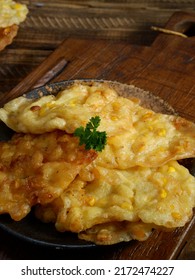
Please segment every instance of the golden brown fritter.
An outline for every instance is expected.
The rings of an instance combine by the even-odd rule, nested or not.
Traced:
[[[11,44],[15,36],[17,35],[18,31],[18,26],[16,25],[12,25],[12,26],[5,28],[0,28],[0,51],[4,49],[7,45]]]
[[[107,168],[112,168],[125,169],[137,165],[151,167],[159,166],[171,160],[177,160],[191,157],[195,157],[195,124],[180,117],[173,115],[168,115],[156,113],[151,110],[141,107],[138,103],[126,98],[119,96],[115,90],[111,88],[105,83],[95,83],[90,86],[81,83],[77,83],[55,96],[51,95],[41,97],[40,99],[32,100],[22,97],[17,98],[7,103],[4,107],[0,109],[0,119],[16,132],[33,133],[42,133],[59,129],[66,131],[68,133],[73,133],[75,129],[81,126],[85,126],[91,117],[98,115],[101,120],[98,130],[102,131],[106,131],[108,137],[106,147],[97,159],[97,164]]]
[[[110,245],[115,244],[121,242],[126,242],[130,241],[134,239],[135,240],[143,241],[147,239],[150,235],[154,226],[155,225],[145,224],[142,222],[131,222],[123,221],[121,222],[113,222],[102,224],[98,224],[87,230],[78,234],[78,237],[81,239],[92,242],[98,245]]]
[[[10,142],[0,142],[0,213],[9,213],[14,220],[20,220],[28,214],[32,206],[38,203],[43,204],[49,203],[61,194],[68,186],[72,182],[83,166],[88,164],[95,159],[96,154],[93,150],[87,151],[78,145],[78,140],[75,138],[60,131],[54,131],[56,132],[47,133],[40,135],[30,135],[32,134],[21,135],[15,134]]]
[[[14,2],[16,1],[8,0],[0,0],[0,51],[2,50],[8,45],[12,43],[13,39],[17,34],[19,26],[19,24],[25,20],[28,12],[28,7],[24,4]]]
[[[81,232],[101,224],[126,221],[131,222],[136,222],[140,221],[146,224],[169,228],[182,227],[189,221],[192,216],[195,203],[195,178],[190,174],[186,168],[180,165],[176,161],[172,161],[167,164],[157,168],[136,167],[125,170],[109,169],[97,166],[93,166],[91,171],[94,176],[90,181],[83,181],[81,177],[77,177],[59,197],[50,204],[43,206],[39,206],[36,213],[39,218],[45,222],[54,222],[57,229],[62,232],[64,231]]]

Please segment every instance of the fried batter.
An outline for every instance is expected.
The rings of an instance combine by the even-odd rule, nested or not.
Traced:
[[[15,131],[27,133],[42,133],[48,131],[52,131],[57,128],[72,134],[76,128],[86,125],[90,118],[97,115],[100,116],[101,122],[98,129],[101,131],[106,131],[108,138],[106,148],[98,157],[97,164],[107,168],[127,169],[133,166],[138,166],[156,167],[162,165],[171,160],[177,160],[191,157],[195,157],[195,124],[178,116],[156,113],[151,110],[141,107],[138,103],[126,98],[119,96],[115,90],[111,88],[105,83],[95,83],[90,86],[82,83],[76,83],[67,89],[59,93],[56,97],[52,95],[40,97],[40,99],[32,100],[22,97],[17,98],[7,103],[4,107],[0,109],[0,119]]]
[[[9,213],[14,220],[20,220],[28,214],[32,206],[38,203],[43,204],[51,202],[63,192],[74,179],[84,165],[88,164],[95,159],[96,155],[94,151],[87,151],[78,145],[78,140],[75,138],[60,131],[54,131],[56,132],[47,133],[40,135],[30,135],[32,134],[20,135],[16,134],[9,142],[0,142],[0,214],[5,213]]]
[[[37,216],[42,220],[46,222],[55,222],[56,230],[78,232],[84,231],[96,225],[105,223],[126,221],[135,222],[141,221],[147,224],[151,224],[168,228],[172,228],[184,226],[192,216],[195,203],[195,178],[190,174],[186,168],[180,165],[176,161],[172,161],[162,167],[154,168],[137,167],[126,170],[108,169],[97,166],[93,167],[91,171],[95,175],[91,182],[84,181],[77,177],[61,195],[60,197],[44,207],[39,207],[37,211]]]
[[[155,225],[145,224],[142,222],[130,222],[124,221],[122,222],[112,222],[104,224],[98,224],[87,230],[78,234],[78,237],[81,239],[92,242],[98,245],[110,245],[115,244],[121,242],[127,242],[132,240],[133,239],[137,240],[142,241],[146,240],[150,235],[152,231],[152,227],[153,229]]]
[[[18,31],[18,26],[16,25],[12,25],[12,26],[5,28],[0,28],[0,51],[4,49],[7,45],[11,44],[15,36],[17,35]]]
[[[24,21],[28,12],[27,6],[24,4],[16,3],[15,1],[9,0],[0,0],[0,51],[2,50],[8,45],[12,43],[13,39],[17,34],[19,26],[20,23]]]
[[[195,205],[195,179],[186,168],[179,164],[176,160],[195,157],[195,124],[178,116],[161,114],[140,106],[137,100],[125,98],[118,95],[116,91],[105,83],[93,83],[89,84],[77,82],[55,96],[53,95],[44,96],[39,99],[28,99],[23,96],[8,102],[0,111],[0,119],[11,128],[17,132],[28,133],[24,135],[16,134],[10,142],[0,144],[0,213],[9,213],[14,220],[21,220],[35,204],[35,214],[41,221],[54,223],[57,230],[61,232],[69,231],[77,233],[79,238],[105,245],[136,239],[141,241],[147,239],[153,228],[170,229],[184,226],[192,216]],[[78,146],[79,139],[72,136],[75,129],[86,125],[93,116],[99,116],[101,121],[98,130],[107,132],[107,143],[104,150],[97,155],[93,150],[86,151],[84,146]]]

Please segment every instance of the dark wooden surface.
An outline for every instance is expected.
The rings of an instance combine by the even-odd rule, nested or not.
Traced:
[[[86,78],[97,78],[129,83],[150,91],[166,100],[178,111],[180,115],[195,122],[195,89],[194,85],[195,73],[195,33],[194,29],[195,23],[195,14],[191,13],[178,12],[168,21],[172,11],[183,9],[192,12],[194,7],[194,1],[150,1],[112,1],[86,1],[54,1],[43,1],[38,5],[38,1],[30,1],[30,14],[26,22],[21,26],[20,31],[13,44],[0,54],[0,84],[1,88],[0,101],[1,105],[8,100],[48,81],[57,81],[65,79]],[[16,240],[0,230],[0,259],[54,259],[156,259],[195,259],[194,217],[191,222],[184,228],[178,229],[173,232],[165,233],[155,231],[149,240],[143,243],[136,242],[103,248],[99,247],[93,250],[73,252],[74,251],[48,250]],[[166,23],[166,28],[189,34],[188,38],[162,33],[158,34],[150,29],[151,25],[164,27]],[[98,26],[93,21],[96,16],[102,24]],[[61,20],[67,24],[73,22],[69,29],[62,24]],[[88,25],[83,23],[89,16]],[[123,2],[122,7],[118,2]],[[60,24],[52,22],[60,21]],[[58,48],[53,52],[53,48]],[[51,33],[56,30],[55,34]]]
[[[29,9],[29,13],[25,22],[21,24],[18,35],[10,47],[0,53],[0,94],[8,92],[11,89],[38,65],[66,38],[96,38],[117,41],[125,41],[131,44],[144,45],[151,45],[158,33],[151,30],[151,26],[158,26],[163,27],[174,12],[179,11],[195,11],[195,0],[100,0],[87,1],[83,0],[57,0],[53,1],[49,0],[20,0],[20,2],[27,4]]]

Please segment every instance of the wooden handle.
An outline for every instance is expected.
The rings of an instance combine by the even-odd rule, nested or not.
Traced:
[[[195,13],[180,12],[176,12],[169,20],[163,28],[167,30],[167,31],[171,31],[175,32],[175,34],[171,32],[170,33],[167,37],[167,33],[162,31],[163,30],[159,30],[159,35],[156,39],[152,45],[152,47],[159,48],[163,49],[167,44],[172,43],[174,36],[174,39],[183,40],[183,43],[189,42],[189,41],[193,43],[194,42],[195,30]],[[181,35],[184,35],[183,38],[177,34],[177,33],[181,33]],[[185,36],[188,38],[184,38]]]
[[[34,88],[44,85],[49,82],[50,82],[56,77],[65,69],[68,64],[68,61],[63,57],[58,54],[58,56],[56,56],[56,59],[52,59],[52,55],[51,55],[30,74],[6,95],[4,95],[0,96],[0,106],[2,106],[8,101],[21,95]]]

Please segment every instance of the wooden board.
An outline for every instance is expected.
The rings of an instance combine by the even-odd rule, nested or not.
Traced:
[[[20,26],[18,34],[12,43],[4,51],[0,52],[0,95],[5,94],[20,82],[28,74],[46,58],[64,39],[69,37],[73,38],[104,39],[116,41],[125,41],[131,44],[144,45],[151,45],[158,33],[152,30],[150,26],[156,26],[163,27],[171,16],[176,11],[194,11],[195,5],[193,0],[110,0],[95,0],[91,1],[79,0],[57,0],[53,1],[43,0],[20,0],[19,2],[25,3],[29,9],[29,13],[26,19]]]
[[[194,84],[195,74],[195,37],[193,36],[186,38],[179,36],[160,33],[151,47],[132,45],[124,42],[120,43],[101,40],[83,39],[67,39],[39,66],[19,84],[5,96],[0,96],[0,104],[2,105],[7,101],[26,92],[30,89],[49,82],[72,79],[85,78],[113,80],[137,86],[151,92],[167,101],[182,116],[190,120],[195,121],[195,88]],[[53,259],[55,253],[55,259],[59,258],[68,259],[116,259],[175,259],[194,230],[195,217],[183,228],[177,229],[172,232],[161,232],[155,231],[147,241],[143,242],[131,242],[114,246],[109,246],[105,248],[99,247],[90,251],[72,251],[68,252],[57,250],[49,255],[44,248],[35,248],[29,244],[25,244],[25,250],[21,249],[24,245],[22,241],[17,242],[0,231],[5,245],[2,258],[23,258],[32,259],[34,258]],[[191,14],[179,12],[171,17],[166,26],[167,29],[174,30],[185,33],[195,24],[195,14]],[[16,251],[20,247],[20,252]]]

